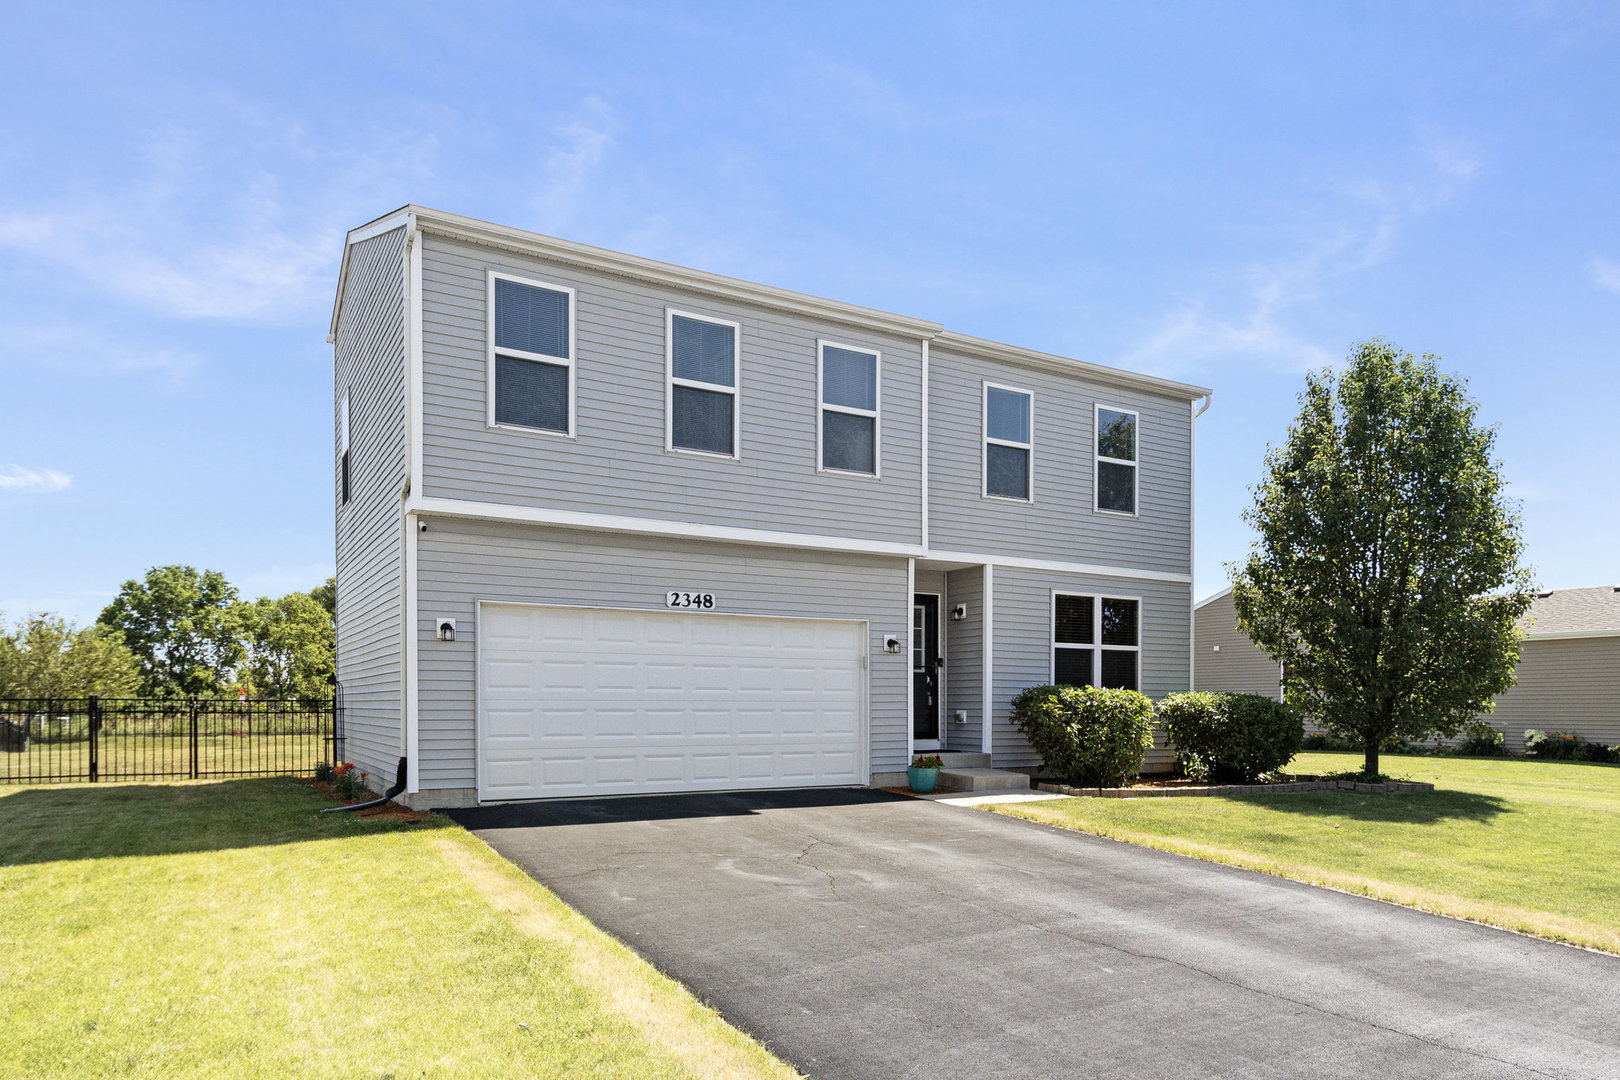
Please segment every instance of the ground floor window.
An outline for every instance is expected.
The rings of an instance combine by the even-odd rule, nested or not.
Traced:
[[[1053,633],[1052,682],[1061,685],[1140,689],[1140,600],[1136,598],[1112,597],[1090,594],[1055,593],[1053,599]]]

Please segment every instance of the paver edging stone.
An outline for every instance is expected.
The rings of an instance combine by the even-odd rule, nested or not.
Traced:
[[[1171,788],[1138,787],[1124,788],[1080,788],[1053,782],[1039,782],[1035,786],[1038,790],[1079,797],[1128,798],[1197,797],[1263,794],[1284,794],[1346,790],[1368,793],[1390,794],[1434,791],[1434,785],[1426,782],[1398,781],[1377,784],[1346,780],[1320,780],[1270,784],[1190,786]]]

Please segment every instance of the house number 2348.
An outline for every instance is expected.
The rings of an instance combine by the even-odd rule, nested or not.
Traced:
[[[666,607],[674,609],[693,609],[712,610],[715,605],[715,599],[713,593],[678,591],[672,591],[666,592]]]

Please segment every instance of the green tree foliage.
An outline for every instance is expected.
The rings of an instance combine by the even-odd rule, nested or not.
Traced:
[[[319,588],[309,593],[291,593],[276,599],[266,598],[238,605],[233,613],[247,649],[247,658],[240,672],[241,682],[252,696],[313,702],[330,697],[334,662],[335,627],[331,611],[321,602]]]
[[[228,687],[245,652],[232,611],[238,592],[216,571],[199,572],[190,566],[176,565],[150,568],[143,580],[127,580],[113,602],[101,613],[97,623],[120,634],[139,662],[142,695],[165,697],[217,694]]]
[[[1389,741],[1451,735],[1513,683],[1521,618],[1530,605],[1530,573],[1520,566],[1522,541],[1517,510],[1504,495],[1499,463],[1493,459],[1495,430],[1476,425],[1476,408],[1460,379],[1440,372],[1432,355],[1419,359],[1377,339],[1358,345],[1341,375],[1325,370],[1311,373],[1286,444],[1270,450],[1246,520],[1259,534],[1245,563],[1230,565],[1239,628],[1286,667],[1289,703],[1364,748],[1366,773],[1377,773],[1379,750]]]
[[[336,595],[335,578],[329,577],[323,584],[310,591],[309,595],[326,609],[329,615],[335,619],[336,609]]]
[[[90,696],[119,697],[131,695],[141,682],[135,657],[115,632],[98,625],[80,629],[60,617],[44,613],[29,616],[11,632],[0,632],[0,697],[55,698]]]

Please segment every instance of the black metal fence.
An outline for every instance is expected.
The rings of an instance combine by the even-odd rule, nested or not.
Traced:
[[[105,699],[92,697],[68,699],[0,699],[0,784],[310,774],[318,763],[343,760],[342,708],[337,697],[318,702],[251,699]]]

